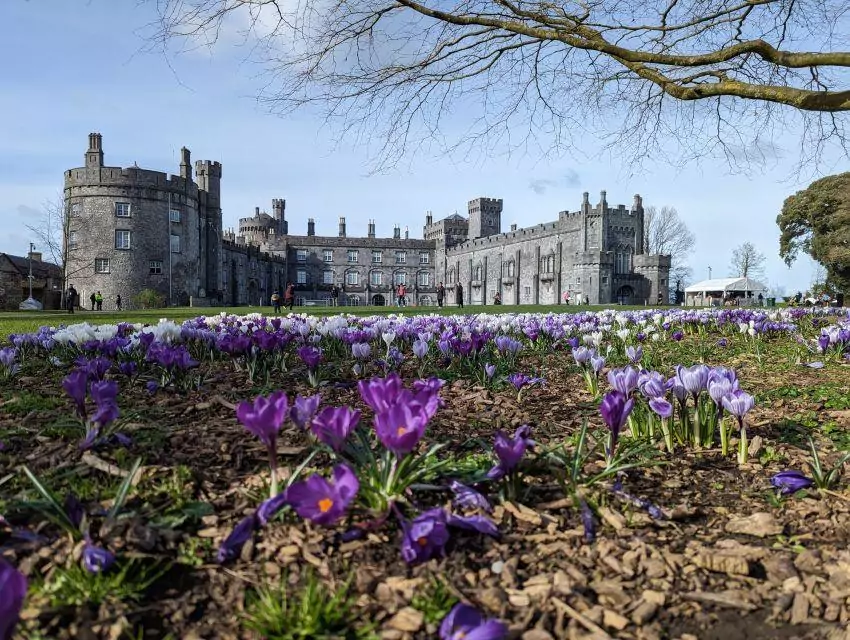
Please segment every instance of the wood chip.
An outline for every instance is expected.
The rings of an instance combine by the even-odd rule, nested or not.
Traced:
[[[685,599],[694,601],[750,611],[756,611],[758,607],[741,599],[739,595],[731,595],[723,593],[713,593],[709,592],[695,591],[696,592],[685,593],[681,595]]]

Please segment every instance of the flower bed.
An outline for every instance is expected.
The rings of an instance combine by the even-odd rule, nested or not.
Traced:
[[[847,624],[850,571],[848,496],[842,475],[848,448],[850,322],[841,311],[791,309],[772,312],[736,309],[406,317],[215,316],[153,325],[76,325],[12,336],[0,353],[0,514],[0,639],[16,624],[21,637],[430,638],[703,637],[708,628],[729,638],[794,636]]]

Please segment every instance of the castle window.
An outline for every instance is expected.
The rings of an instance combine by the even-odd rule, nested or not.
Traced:
[[[358,261],[358,251],[356,250],[348,250],[347,253],[347,259],[348,263],[357,263]]]
[[[580,276],[576,276],[576,284],[581,284],[581,278]]]
[[[360,302],[360,297],[356,295],[350,295],[352,296],[348,296],[347,303],[350,306],[359,306]]]
[[[397,265],[398,264],[406,264],[406,252],[402,251],[397,251],[395,255]]]
[[[524,288],[524,294],[526,298],[529,298],[531,294],[531,287],[527,286],[525,287]]]
[[[130,217],[130,203],[122,202],[115,202],[115,215],[118,217]]]
[[[71,210],[70,215],[73,217],[78,217],[81,215],[82,205],[79,203],[73,203],[71,206]]]
[[[430,260],[430,254],[426,252],[421,252],[419,255],[420,261],[419,259],[420,264],[429,264]]]
[[[420,287],[431,287],[430,273],[426,272],[420,272],[418,275],[418,283]]]
[[[350,271],[346,273],[346,285],[357,286],[359,285],[359,273],[355,271]]]
[[[472,278],[476,281],[481,281],[482,279],[482,268],[480,265],[475,267],[474,274],[474,278]]]
[[[372,271],[370,275],[370,284],[373,286],[381,286],[383,283],[383,273],[380,271]]]
[[[171,253],[181,253],[181,240],[180,236],[175,234],[170,234],[170,241]]]
[[[181,223],[181,213],[179,209],[172,208],[169,212],[169,218],[170,222],[175,223]]]
[[[69,231],[68,236],[68,245],[69,249],[77,249],[77,231]]]
[[[382,263],[382,253],[381,251],[373,250],[372,253],[372,263],[374,264],[378,264]]]
[[[404,272],[397,272],[394,276],[395,285],[407,285],[406,273]]]
[[[151,260],[149,263],[149,271],[150,275],[161,275],[163,268],[163,262],[159,260]],[[225,281],[226,281],[227,270],[224,270],[223,273]]]
[[[131,245],[130,244],[130,230],[115,230],[115,248],[122,250],[129,250]]]
[[[300,262],[306,262],[307,260],[307,250],[297,250],[297,261]]]
[[[512,260],[506,263],[506,277],[511,278],[515,276],[515,262]]]
[[[455,282],[455,270],[451,268],[448,272],[447,277],[447,282],[451,283]]]
[[[109,273],[110,271],[109,259],[99,258],[95,258],[95,273]]]
[[[601,282],[603,285],[608,284],[608,276],[602,276],[601,278]]]
[[[302,285],[307,283],[307,271],[304,269],[298,269],[296,272],[296,280],[297,284]]]
[[[334,272],[331,270],[323,270],[323,284],[328,285],[332,285],[334,282]]]
[[[323,255],[323,261],[326,263],[332,263],[333,261],[333,251],[331,250],[324,250]]]

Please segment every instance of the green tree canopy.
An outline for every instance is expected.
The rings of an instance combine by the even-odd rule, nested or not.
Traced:
[[[777,221],[781,231],[780,244],[780,255],[790,267],[801,251],[808,254],[826,268],[828,283],[842,289],[850,287],[850,172],[819,179],[807,188],[786,199]]]

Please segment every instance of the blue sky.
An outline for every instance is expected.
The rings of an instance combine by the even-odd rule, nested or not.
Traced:
[[[37,222],[44,204],[61,196],[63,170],[82,165],[89,131],[102,132],[107,166],[138,166],[178,173],[180,146],[190,147],[193,159],[211,159],[223,162],[222,202],[225,226],[236,226],[238,218],[252,215],[255,205],[270,211],[272,198],[285,197],[291,232],[304,233],[308,216],[317,219],[317,234],[336,234],[338,216],[346,215],[349,235],[365,235],[368,218],[376,218],[379,234],[390,235],[394,224],[410,225],[412,237],[420,237],[426,209],[438,217],[465,210],[467,201],[478,196],[504,198],[503,228],[515,221],[523,226],[555,219],[558,211],[578,208],[583,190],[597,203],[600,189],[607,190],[609,204],[630,204],[634,193],[643,194],[645,205],[675,206],[698,240],[690,260],[695,280],[707,278],[709,265],[715,278],[727,275],[732,249],[743,241],[753,242],[767,257],[767,282],[792,292],[809,286],[815,267],[805,256],[789,270],[778,257],[778,230],[774,221],[785,198],[811,181],[811,175],[799,183],[788,179],[793,156],[750,176],[735,174],[719,159],[684,167],[658,165],[632,177],[623,162],[569,157],[541,160],[530,155],[491,158],[468,163],[440,156],[416,156],[391,173],[370,176],[367,151],[353,143],[334,144],[335,131],[327,130],[316,113],[304,112],[284,118],[268,114],[255,98],[262,85],[256,66],[246,60],[247,52],[227,38],[214,49],[167,57],[155,52],[141,52],[146,43],[137,31],[154,19],[152,5],[106,0],[4,0],[0,5],[2,77],[0,141],[0,251],[25,254],[32,235],[25,226]],[[781,147],[791,147],[798,141],[791,131],[787,140],[774,140]]]

